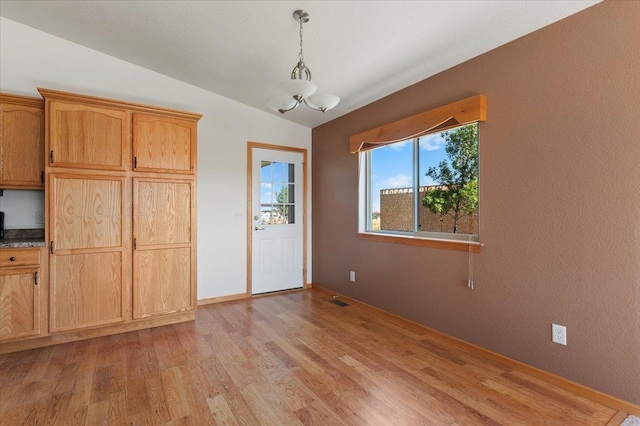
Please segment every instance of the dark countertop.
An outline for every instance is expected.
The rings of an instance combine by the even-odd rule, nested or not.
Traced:
[[[20,248],[41,247],[45,247],[46,245],[45,241],[40,238],[11,238],[7,239],[0,239],[0,249],[9,248]]]
[[[44,239],[44,229],[12,229],[5,231],[5,238],[0,240],[0,249],[5,248],[19,248],[42,247],[46,246]]]

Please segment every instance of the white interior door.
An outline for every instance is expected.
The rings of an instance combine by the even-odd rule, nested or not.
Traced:
[[[252,216],[251,220],[252,244],[251,262],[252,268],[252,294],[257,294],[304,287],[303,267],[303,154],[299,152],[253,148],[252,153]]]

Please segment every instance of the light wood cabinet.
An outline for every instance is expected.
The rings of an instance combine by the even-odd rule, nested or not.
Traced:
[[[115,176],[65,174],[51,174],[50,179],[50,215],[52,227],[51,238],[55,243],[55,250],[118,248],[123,246],[123,229],[125,185],[125,178]]]
[[[11,268],[29,266],[40,266],[40,249],[24,248],[22,249],[0,249],[0,268]]]
[[[197,121],[187,120],[159,115],[135,113],[133,117],[133,143],[134,171],[152,171],[166,173],[172,173],[191,174],[195,173],[195,164],[197,132]]]
[[[134,234],[139,248],[153,246],[159,246],[191,243],[193,199],[194,185],[191,180],[172,180],[152,178],[134,178]]]
[[[48,160],[51,167],[65,167],[110,170],[124,170],[129,158],[130,113],[125,110],[90,105],[82,103],[62,101],[49,101],[48,106],[47,118],[49,142],[49,156]]]
[[[130,251],[125,242],[124,236],[129,230],[128,217],[124,212],[125,205],[126,177],[82,174],[63,174],[51,173],[49,177],[49,197],[51,253],[50,276],[51,295],[50,308],[50,329],[53,333],[120,322],[127,319],[130,285],[129,273],[130,269]]]
[[[23,342],[19,349],[195,319],[197,278],[196,273],[196,154],[198,114],[43,89],[38,89],[45,99],[45,167],[47,224],[49,287],[47,322],[48,334],[34,343]],[[31,301],[25,287],[21,298]],[[13,350],[5,345],[0,351]]]
[[[39,335],[41,331],[40,309],[41,305],[41,293],[40,249],[35,248],[31,249],[0,249],[0,341],[8,341],[33,337]]]
[[[143,318],[153,315],[171,313],[194,309],[194,305],[191,295],[192,284],[191,261],[191,251],[189,247],[171,248],[137,250],[134,255],[134,318]]]
[[[134,291],[134,299],[133,312],[134,318],[142,318],[153,315],[195,309],[196,298],[195,261],[195,199],[193,195],[195,188],[193,180],[175,180],[152,178],[134,178],[133,190],[134,198],[134,216],[133,233],[135,242],[133,267],[134,273],[133,285]]]
[[[50,330],[53,333],[121,322],[124,320],[123,297],[124,277],[122,273],[123,265],[123,259],[122,252],[99,252],[62,255],[54,257],[51,270],[52,274],[50,278],[52,291],[51,295]]]
[[[40,99],[6,94],[0,94],[0,188],[7,189],[43,189],[44,185],[44,101]]]

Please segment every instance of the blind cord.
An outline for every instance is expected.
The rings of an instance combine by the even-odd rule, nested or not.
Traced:
[[[468,251],[468,288],[472,290],[474,290],[473,264],[473,253],[472,248],[470,243],[468,246],[469,250]],[[469,236],[469,244],[471,241],[471,236]]]

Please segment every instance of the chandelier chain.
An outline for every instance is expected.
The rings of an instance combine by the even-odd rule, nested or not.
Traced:
[[[300,28],[299,32],[300,40],[300,46],[299,59],[302,63],[304,61],[303,46],[303,23],[301,18],[300,23]]]
[[[324,112],[336,106],[340,100],[338,96],[330,94],[316,94],[317,87],[312,81],[311,72],[304,62],[303,39],[303,24],[309,21],[309,14],[303,10],[297,10],[293,12],[293,18],[299,22],[299,41],[300,49],[298,55],[298,62],[291,72],[290,79],[280,85],[288,92],[287,96],[283,96],[272,99],[268,102],[268,106],[279,113],[284,114],[295,109],[301,104],[303,104],[312,110]]]

